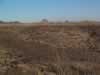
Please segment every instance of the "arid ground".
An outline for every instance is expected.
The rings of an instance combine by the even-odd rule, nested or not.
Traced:
[[[1,25],[0,28],[0,75],[100,75],[100,31],[100,27],[98,23],[75,23],[67,25],[68,24],[44,24],[30,25],[24,24],[26,25],[8,24],[0,24]]]

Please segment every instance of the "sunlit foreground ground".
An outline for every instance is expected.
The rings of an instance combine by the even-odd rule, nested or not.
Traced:
[[[69,25],[67,24],[52,24],[54,25],[48,24],[20,24],[0,24],[1,25],[0,28],[0,75],[100,75],[100,29],[99,24],[85,23],[69,23]]]

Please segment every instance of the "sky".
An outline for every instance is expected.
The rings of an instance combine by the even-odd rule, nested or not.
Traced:
[[[29,22],[40,21],[42,19],[47,19],[51,21],[60,21],[69,20],[73,21],[88,20],[95,20],[100,21],[100,0],[0,0],[0,20],[9,21],[18,21]]]

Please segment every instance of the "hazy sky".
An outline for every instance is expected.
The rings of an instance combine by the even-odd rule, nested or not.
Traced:
[[[53,21],[60,20],[65,20],[65,19],[77,21],[75,20],[100,20],[100,0],[0,0],[0,20],[13,21],[13,20],[24,21],[38,21],[45,18],[49,20],[55,20]]]

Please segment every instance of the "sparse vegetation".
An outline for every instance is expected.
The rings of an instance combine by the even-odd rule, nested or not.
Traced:
[[[100,50],[99,52],[100,46],[100,38],[99,34],[100,28],[98,25],[92,25],[84,23],[84,25],[81,23],[75,23],[76,26],[72,25],[69,26],[65,24],[60,25],[56,23],[56,25],[40,25],[34,26],[36,25],[30,26],[13,26],[15,25],[9,26],[1,26],[0,29],[0,75],[99,75],[100,73]]]

